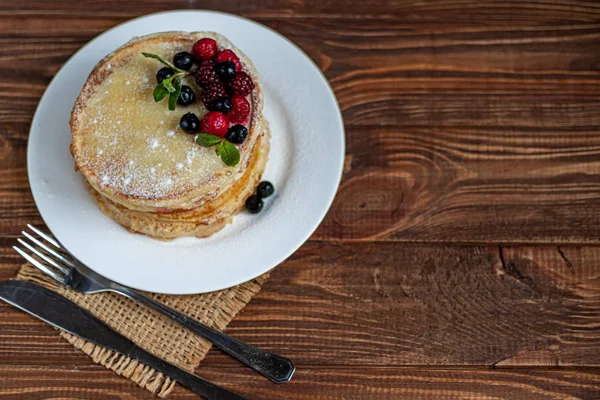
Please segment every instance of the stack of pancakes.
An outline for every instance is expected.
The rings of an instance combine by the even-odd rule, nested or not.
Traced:
[[[260,81],[253,64],[246,56],[223,36],[210,32],[167,32],[136,38],[99,62],[88,78],[76,102],[71,117],[72,143],[71,148],[76,168],[81,171],[90,187],[90,192],[102,211],[129,230],[164,239],[186,236],[207,237],[226,226],[243,206],[245,199],[251,195],[262,176],[268,156],[270,134],[268,124],[262,115],[263,99]],[[216,39],[220,50],[232,49],[240,59],[244,70],[253,80],[255,87],[248,99],[251,105],[247,139],[238,148],[241,155],[239,164],[234,167],[227,167],[216,153],[214,148],[204,148],[195,143],[194,136],[184,133],[179,126],[180,116],[191,111],[201,119],[208,112],[199,100],[187,107],[178,106],[175,111],[169,111],[165,101],[156,103],[153,99],[156,72],[161,66],[157,61],[143,56],[142,52],[154,53],[169,61],[177,52],[190,51],[194,42],[205,37]],[[190,76],[181,82],[192,87],[199,99],[201,90]]]

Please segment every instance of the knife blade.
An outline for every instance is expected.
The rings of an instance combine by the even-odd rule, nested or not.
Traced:
[[[202,379],[179,368],[157,357],[142,349],[130,340],[118,333],[87,311],[71,301],[55,292],[38,285],[24,281],[11,280],[0,283],[0,298],[10,304],[54,326],[86,340],[136,360],[155,369],[198,394],[210,400],[245,400],[245,398]]]

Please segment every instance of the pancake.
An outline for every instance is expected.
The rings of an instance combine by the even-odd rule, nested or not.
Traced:
[[[71,149],[76,165],[93,188],[114,202],[139,211],[154,211],[167,208],[192,209],[226,191],[241,176],[262,129],[263,96],[259,79],[253,64],[245,55],[223,36],[212,32],[166,32],[134,39],[98,63],[85,84],[72,112],[71,125],[73,140]],[[211,148],[203,148],[194,143],[194,136],[186,134],[179,128],[179,117],[188,112],[194,112],[200,119],[208,112],[199,100],[187,107],[178,106],[175,111],[168,111],[166,101],[154,102],[152,93],[156,84],[154,76],[162,66],[158,61],[144,57],[141,52],[153,53],[169,60],[179,51],[190,51],[194,42],[205,37],[216,39],[220,49],[231,49],[239,56],[245,72],[252,77],[255,87],[249,98],[252,107],[246,141],[238,146],[242,161],[235,167],[227,167]],[[200,90],[191,76],[181,82],[192,87],[199,97]]]
[[[253,152],[243,177],[225,193],[213,200],[205,202],[202,206],[191,210],[178,210],[165,213],[154,213],[135,211],[116,203],[105,197],[90,187],[90,191],[101,210],[106,214],[132,232],[142,233],[160,239],[167,240],[184,236],[208,237],[223,228],[232,221],[233,217],[244,205],[245,199],[251,195],[262,177],[268,157],[270,133],[267,123],[258,142],[257,149]]]
[[[245,201],[254,191],[262,176],[268,158],[270,134],[268,124],[262,115],[263,97],[260,80],[253,64],[245,55],[223,36],[213,32],[165,32],[133,39],[99,62],[88,78],[76,102],[71,115],[72,144],[71,151],[77,168],[86,179],[92,196],[102,211],[129,230],[166,240],[182,236],[207,237],[226,226],[243,207]],[[251,108],[247,124],[248,135],[242,144],[236,146],[240,153],[240,162],[234,167],[227,166],[216,153],[214,148],[201,147],[194,141],[195,135],[186,134],[178,125],[182,114],[192,112],[201,120],[208,111],[200,100],[201,92],[192,75],[182,78],[182,84],[190,86],[196,95],[196,102],[188,106],[177,106],[175,111],[168,110],[167,101],[155,102],[152,94],[156,85],[156,72],[164,66],[156,60],[143,57],[142,52],[157,54],[164,59],[171,60],[176,53],[191,50],[194,43],[201,38],[213,38],[217,43],[219,50],[230,49],[239,57],[243,70],[252,78],[255,87],[247,98]]]

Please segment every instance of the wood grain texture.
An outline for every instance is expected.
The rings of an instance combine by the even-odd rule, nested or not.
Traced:
[[[510,371],[494,370],[483,371],[477,370],[410,369],[392,368],[350,368],[340,371],[334,369],[313,367],[299,370],[293,381],[284,385],[276,385],[256,376],[248,375],[243,367],[227,368],[202,368],[198,371],[203,377],[255,400],[269,400],[278,399],[301,400],[325,399],[330,400],[394,400],[401,399],[444,400],[507,399],[516,400],[597,399],[600,395],[600,369],[586,369],[582,371],[541,369],[534,370],[526,369]],[[0,376],[5,377],[0,383],[0,397],[4,400],[35,400],[58,399],[81,400],[135,400],[148,399],[149,395],[129,382],[98,366],[92,366],[76,370],[55,368],[0,368]],[[175,400],[191,400],[199,397],[178,386],[168,399]]]
[[[0,281],[14,276],[21,261],[9,247],[26,223],[42,224],[29,189],[26,167],[26,145],[33,113],[50,80],[68,58],[92,38],[115,25],[142,14],[173,9],[205,8],[241,14],[271,27],[299,45],[326,75],[339,101],[346,126],[347,149],[343,180],[332,209],[311,240],[275,271],[262,291],[229,327],[227,332],[251,343],[293,358],[299,369],[291,384],[276,387],[214,349],[196,372],[253,399],[586,399],[600,399],[600,86],[600,3],[588,1],[515,0],[511,1],[448,0],[319,1],[156,0],[122,1],[0,0],[0,232]],[[148,399],[148,392],[98,366],[58,337],[54,329],[0,302],[0,400],[65,399]],[[181,387],[170,398],[176,400],[197,398]]]
[[[411,242],[510,243],[597,243],[600,238],[600,169],[600,134],[592,129],[532,129],[522,128],[507,130],[503,128],[396,128],[354,128],[347,137],[346,171],[339,192],[327,217],[313,238],[323,240],[393,240]]]
[[[100,3],[90,0],[71,2],[51,0],[18,0],[0,3],[0,10],[8,15],[97,15],[115,17],[132,17],[144,14],[172,9],[211,9],[246,15],[256,18],[268,16],[288,19],[314,15],[338,18],[372,18],[424,23],[451,22],[466,24],[477,22],[492,26],[499,24],[529,25],[567,23],[592,23],[600,20],[600,8],[595,2],[567,0],[556,2],[548,0],[537,0],[533,1],[515,0],[507,2],[468,0],[443,0],[431,1],[399,0],[330,2],[315,0],[284,1],[278,0],[253,0],[240,2],[236,0],[209,0],[205,1],[191,0],[149,0],[137,1],[129,6],[125,6],[117,0],[110,0]]]
[[[347,172],[331,212],[314,239],[321,240],[387,240],[413,242],[599,244],[600,207],[600,24],[546,24],[517,28],[511,25],[489,27],[476,20],[471,24],[436,24],[310,15],[284,20],[266,15],[257,19],[297,42],[324,71],[331,82],[343,110],[347,133]],[[103,14],[82,17],[56,10],[52,19],[24,14],[17,25],[10,16],[0,17],[0,26],[9,32],[0,39],[4,53],[0,60],[0,72],[8,78],[0,84],[0,138],[3,172],[11,186],[0,188],[0,216],[11,215],[0,228],[0,235],[15,235],[25,222],[40,222],[26,183],[25,150],[29,122],[45,86],[66,59],[93,36],[119,21]],[[14,65],[20,61],[32,66],[26,72]],[[491,4],[489,14],[502,6]],[[14,87],[21,88],[16,98],[12,91]],[[43,45],[44,52],[31,51]],[[46,7],[57,7],[57,3],[49,2]]]
[[[341,244],[311,243],[303,247],[289,260],[276,269],[262,291],[228,328],[229,333],[257,346],[288,356],[300,366],[404,366],[429,365],[495,367],[518,366],[600,366],[600,355],[596,350],[600,341],[599,319],[600,315],[600,247],[543,247],[493,248],[426,245],[408,246],[399,243]],[[53,329],[5,304],[0,304],[0,313],[3,317],[0,326],[0,355],[5,365],[35,365],[39,360],[33,349],[44,351],[47,360],[69,363],[72,358],[64,353],[69,346],[57,338]],[[1,246],[6,278],[15,272],[10,263],[19,261],[7,244]],[[236,365],[232,359],[214,350],[202,365]]]

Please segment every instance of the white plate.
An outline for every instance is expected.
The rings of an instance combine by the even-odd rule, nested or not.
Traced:
[[[318,68],[301,50],[281,35],[253,21],[222,13],[202,11],[176,11],[145,16],[122,24],[100,35],[77,52],[54,77],[41,100],[31,126],[28,151],[28,173],[34,199],[45,222],[55,236],[78,258],[100,274],[126,285],[147,291],[174,294],[190,294],[219,290],[250,280],[273,268],[294,252],[318,226],[332,202],[341,177],[344,153],[344,130],[340,111],[332,90]],[[253,60],[261,77],[265,95],[265,115],[271,125],[273,135],[269,162],[264,177],[275,184],[276,194],[265,201],[265,209],[258,215],[241,212],[228,227],[208,239],[182,238],[165,243],[143,235],[130,233],[100,211],[87,192],[81,174],[74,172],[69,146],[71,139],[69,121],[71,109],[80,90],[92,69],[100,59],[134,37],[161,31],[202,31],[214,31],[224,34]]]

